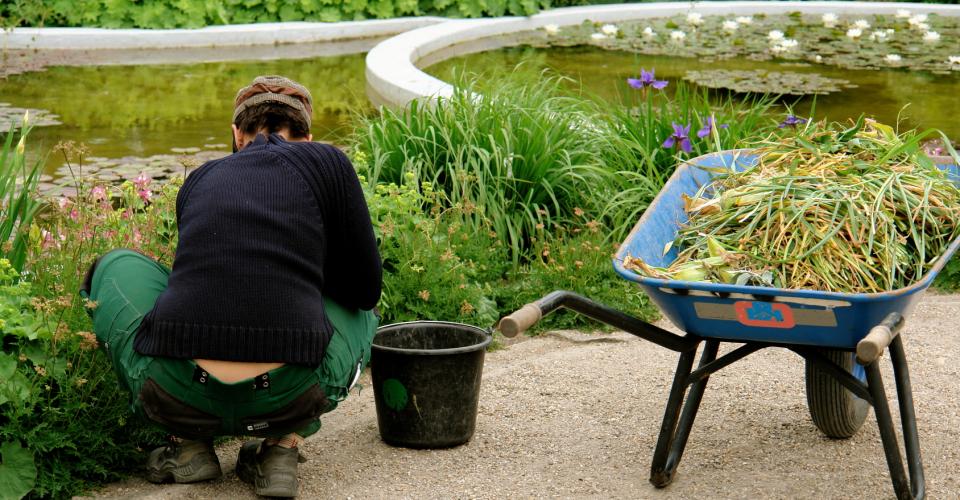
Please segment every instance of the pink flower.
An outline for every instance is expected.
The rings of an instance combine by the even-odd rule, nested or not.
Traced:
[[[145,173],[141,172],[134,180],[133,182],[138,191],[144,191],[151,182],[151,177],[147,176]]]
[[[99,185],[92,188],[90,193],[93,200],[97,201],[105,199],[107,194],[104,186]]]
[[[41,246],[42,249],[47,249],[52,247],[56,244],[52,233],[44,229],[41,232],[42,241]]]
[[[65,197],[60,197],[58,200],[58,205],[60,209],[64,209],[68,206],[70,202],[69,198]]]
[[[140,197],[145,203],[149,203],[152,198],[152,191],[151,191],[147,189],[142,189],[138,191],[139,198]]]
[[[70,213],[69,216],[73,221],[77,221],[79,218],[79,211],[75,208],[73,208]]]

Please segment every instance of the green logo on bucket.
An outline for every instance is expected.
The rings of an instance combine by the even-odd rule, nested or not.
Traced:
[[[391,378],[384,381],[382,388],[383,398],[387,406],[396,411],[400,411],[406,407],[408,400],[408,396],[406,388],[399,380]]]

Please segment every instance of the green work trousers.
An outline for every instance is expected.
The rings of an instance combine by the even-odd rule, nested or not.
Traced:
[[[144,317],[153,307],[159,295],[167,286],[170,269],[145,256],[130,250],[114,250],[101,257],[91,270],[81,294],[96,303],[92,313],[95,334],[111,360],[121,384],[131,392],[131,411],[179,436],[194,439],[223,435],[279,436],[293,431],[307,437],[320,428],[319,416],[334,409],[345,397],[370,359],[370,350],[378,319],[371,311],[348,310],[325,298],[326,313],[335,330],[319,366],[285,365],[252,378],[233,383],[223,383],[199,367],[193,360],[145,356],[133,349],[134,337]]]

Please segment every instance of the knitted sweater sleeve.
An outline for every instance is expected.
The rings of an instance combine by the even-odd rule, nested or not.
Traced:
[[[326,213],[332,215],[325,218],[327,237],[327,257],[324,267],[325,284],[323,292],[343,306],[368,310],[373,308],[380,299],[382,284],[382,265],[368,209],[356,171],[345,154],[333,146],[317,144],[332,161],[326,162],[331,169],[328,186],[328,197],[324,204]]]

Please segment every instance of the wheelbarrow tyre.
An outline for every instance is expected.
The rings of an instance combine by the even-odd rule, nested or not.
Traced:
[[[814,424],[828,437],[836,439],[844,439],[852,437],[862,426],[867,416],[870,406],[868,402],[856,396],[838,382],[834,378],[807,361],[805,378],[808,408]],[[845,351],[824,350],[820,352],[828,359],[849,372],[854,373],[854,354]]]

